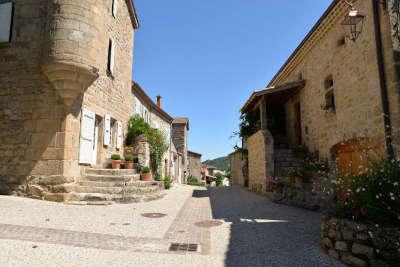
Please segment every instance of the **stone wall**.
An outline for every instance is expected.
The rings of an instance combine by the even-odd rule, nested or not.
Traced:
[[[319,152],[320,158],[329,159],[331,150],[333,146],[343,141],[355,138],[370,137],[383,146],[385,137],[382,105],[377,61],[373,15],[372,8],[372,1],[357,1],[354,6],[366,17],[363,32],[355,43],[348,40],[343,43],[344,34],[341,22],[348,11],[348,6],[341,2],[324,21],[310,38],[277,76],[273,80],[270,85],[274,86],[302,79],[306,79],[306,85],[297,96],[292,97],[286,105],[287,123],[288,132],[292,145],[295,145],[294,120],[294,106],[298,100],[301,106],[302,130],[303,142],[310,148],[311,152]],[[393,132],[398,140],[399,130],[398,121],[399,105],[393,68],[392,66],[388,76],[389,93],[394,127]],[[325,95],[324,80],[332,74],[336,108],[335,112],[323,110],[321,106],[325,104]],[[383,16],[382,21],[387,63],[393,65],[393,51],[389,33],[390,29],[386,12],[382,12]]]
[[[48,181],[50,185],[68,183],[80,177],[80,167],[78,163],[80,138],[80,116],[83,107],[95,112],[99,122],[98,165],[106,164],[111,153],[118,152],[114,147],[103,147],[102,124],[105,114],[109,114],[125,126],[130,113],[133,34],[132,24],[125,1],[119,0],[117,18],[112,17],[111,2],[106,0],[98,1],[89,0],[81,1],[59,1],[59,6],[48,0],[17,0],[14,7],[13,36],[11,43],[0,44],[0,134],[0,190],[4,193],[16,192],[27,193],[27,184],[34,185],[39,181]],[[115,73],[114,78],[106,74],[108,46],[110,36],[114,39],[116,44]],[[78,93],[72,102],[70,93],[63,91],[67,85]],[[65,24],[66,30],[57,28],[59,19]],[[64,20],[65,12],[76,20]],[[48,33],[51,26],[54,34],[49,37]],[[65,66],[65,73],[60,72],[60,66]],[[96,81],[90,85],[89,80],[97,77]],[[57,77],[64,79],[62,83],[58,83]],[[68,83],[69,76],[79,78],[73,79]],[[88,47],[78,44],[87,42]],[[58,11],[59,17],[53,14]],[[81,59],[82,55],[88,58]]]
[[[184,161],[187,161],[188,148],[187,145],[188,139],[188,134],[187,125],[182,123],[173,123],[172,126],[172,140],[178,152],[181,153],[184,158]]]
[[[245,163],[243,157],[242,152],[238,151],[237,151],[230,154],[229,157],[231,169],[231,184],[234,185],[245,186],[245,183],[243,173],[243,168]]]
[[[397,227],[383,227],[378,225],[358,223],[350,220],[333,218],[328,216],[322,216],[321,221],[321,229],[322,247],[329,255],[338,259],[351,266],[397,266],[400,261],[400,229]]]
[[[274,176],[273,143],[273,139],[271,135],[268,131],[262,131],[260,130],[246,140],[246,146],[248,150],[248,158],[249,164],[248,168],[249,176],[249,188],[253,191],[262,194],[266,192],[267,182],[267,176]]]
[[[202,169],[201,156],[200,157],[196,155],[189,152],[188,154],[189,160],[189,165],[188,167],[189,171],[189,175],[191,175],[195,177],[200,180],[202,176],[201,173]]]

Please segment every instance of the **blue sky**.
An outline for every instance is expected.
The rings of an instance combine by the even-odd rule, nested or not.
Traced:
[[[270,80],[305,36],[331,2],[331,0],[291,0],[285,1],[255,0],[134,0],[141,24],[140,29],[136,31],[135,42],[133,79],[140,84],[153,99],[158,94],[163,95],[163,108],[174,117],[183,116],[190,118],[190,127],[189,145],[190,149],[203,154],[203,160],[224,156],[231,152],[237,140],[230,138],[233,132],[237,130],[239,111],[253,90],[265,87]]]

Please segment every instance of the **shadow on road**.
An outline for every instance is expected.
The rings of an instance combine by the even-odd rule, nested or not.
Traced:
[[[242,188],[236,187],[226,187],[224,188],[208,188],[212,210],[213,218],[219,220],[223,220],[231,223],[231,228],[229,248],[226,254],[225,262],[227,266],[343,266],[324,254],[319,245],[319,214],[299,209],[273,204],[265,198],[255,195]]]

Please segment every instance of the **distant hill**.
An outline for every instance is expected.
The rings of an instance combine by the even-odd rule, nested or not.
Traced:
[[[203,164],[211,165],[215,167],[220,170],[227,171],[229,168],[229,158],[227,157],[222,157],[218,158],[211,160],[204,161]]]

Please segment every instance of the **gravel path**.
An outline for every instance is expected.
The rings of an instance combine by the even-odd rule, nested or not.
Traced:
[[[147,203],[106,206],[73,206],[29,199],[0,196],[0,266],[184,266],[337,266],[343,266],[323,253],[319,245],[319,214],[308,211],[274,204],[264,198],[237,187],[204,189],[185,186],[175,186],[164,199]],[[185,243],[196,243],[202,248],[202,252],[172,252],[167,250],[172,242]],[[212,219],[220,221],[222,225],[210,228],[202,228],[195,224]],[[143,218],[141,213],[166,213],[165,217],[159,219]]]

